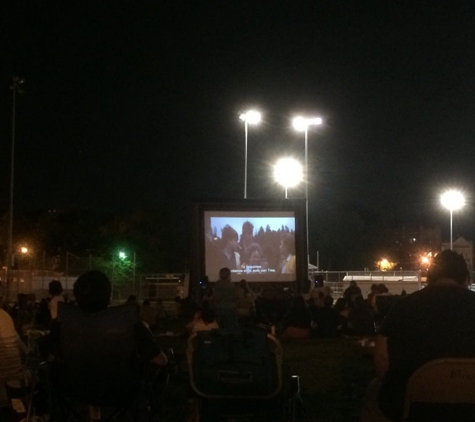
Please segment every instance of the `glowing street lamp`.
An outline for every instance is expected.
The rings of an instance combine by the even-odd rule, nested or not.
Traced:
[[[287,191],[289,187],[293,187],[299,184],[303,178],[303,174],[302,165],[296,160],[292,158],[283,158],[278,160],[274,167],[274,176],[275,180],[285,188],[285,197],[287,200]]]
[[[432,257],[432,253],[430,252],[426,254],[423,254],[420,259],[421,265],[423,268],[428,269],[429,265],[430,267]]]
[[[294,128],[298,131],[303,131],[305,135],[305,176],[306,188],[305,192],[306,206],[306,216],[307,238],[307,255],[309,252],[309,242],[308,235],[309,231],[308,222],[308,189],[309,179],[308,156],[308,128],[311,126],[317,126],[321,125],[324,121],[319,117],[309,118],[299,117],[301,116],[293,118],[293,124]]]
[[[121,250],[118,254],[118,255],[121,260],[125,260],[127,257],[126,253],[122,251]]]
[[[247,148],[248,142],[248,124],[254,125],[259,123],[261,119],[261,114],[254,110],[250,110],[240,115],[240,120],[244,121],[245,127],[245,162],[244,185],[244,199],[248,198],[247,197],[247,154],[248,146]]]
[[[453,250],[453,211],[457,210],[463,207],[465,203],[465,199],[463,195],[460,191],[454,190],[449,190],[444,193],[440,196],[441,203],[444,207],[450,211],[450,249]]]

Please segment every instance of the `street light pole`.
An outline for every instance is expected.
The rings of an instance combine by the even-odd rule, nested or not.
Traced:
[[[250,110],[240,115],[240,119],[244,121],[245,129],[245,157],[244,180],[244,199],[247,199],[247,166],[248,144],[248,124],[259,124],[261,117],[261,115],[258,111]]]
[[[245,160],[244,179],[244,199],[248,198],[247,197],[247,166],[248,146],[248,122],[247,117],[244,121],[245,127]]]
[[[307,242],[307,255],[309,256],[310,252],[309,247],[309,199],[308,191],[309,179],[308,154],[308,124],[305,127],[305,193],[306,215],[306,220]]]
[[[450,214],[450,249],[453,250],[453,211],[459,209],[463,207],[465,203],[465,199],[462,193],[456,190],[449,190],[442,194],[440,198],[442,204],[445,208],[449,210]]]
[[[309,248],[309,209],[308,211],[309,203],[309,196],[308,192],[309,178],[308,153],[308,130],[309,126],[317,126],[322,124],[323,120],[319,117],[313,118],[309,118],[297,117],[293,119],[293,125],[296,130],[300,131],[304,131],[305,139],[305,172],[304,170],[306,187],[305,191],[306,213],[307,254],[307,258],[308,260]]]
[[[14,182],[15,144],[16,112],[16,100],[17,94],[22,94],[23,92],[19,87],[24,83],[24,79],[17,76],[14,76],[10,85],[10,89],[12,90],[12,118],[11,141],[10,168],[10,185],[9,208],[8,240],[6,275],[7,284],[6,289],[6,300],[10,300],[12,285],[13,250],[13,214],[14,192]]]
[[[453,211],[454,210],[450,209],[450,249],[453,250]]]

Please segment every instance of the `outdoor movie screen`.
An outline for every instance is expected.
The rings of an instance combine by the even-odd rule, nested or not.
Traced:
[[[231,269],[233,282],[243,278],[249,281],[296,281],[296,257],[295,228],[296,220],[294,211],[234,211],[210,210],[203,213],[204,218],[205,270],[211,280],[216,279],[221,268],[226,267]]]

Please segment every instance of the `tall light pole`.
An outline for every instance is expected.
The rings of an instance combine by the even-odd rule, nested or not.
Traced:
[[[247,166],[248,134],[248,124],[258,124],[261,119],[261,114],[254,110],[250,110],[240,115],[240,119],[244,121],[245,127],[245,158],[244,181],[244,199],[248,198],[247,197]]]
[[[309,197],[308,192],[309,178],[308,155],[308,130],[310,126],[317,126],[322,125],[323,121],[320,117],[306,118],[298,116],[293,119],[293,124],[294,128],[298,131],[303,131],[305,135],[305,181],[306,187],[305,191],[306,207],[306,219],[307,241],[307,254],[309,254],[309,225],[308,220],[309,216],[308,207],[308,201]]]
[[[287,192],[289,187],[293,187],[299,184],[303,178],[303,174],[302,165],[296,160],[292,158],[282,158],[277,161],[274,167],[274,177],[276,181],[284,187],[285,191],[285,199],[287,199]]]
[[[463,195],[460,191],[454,190],[448,190],[441,195],[440,199],[443,206],[450,211],[450,249],[453,250],[453,211],[457,210],[463,207],[465,203],[465,199]]]
[[[12,284],[13,249],[13,214],[14,192],[14,181],[15,145],[16,111],[16,100],[17,94],[22,94],[23,92],[20,86],[26,81],[18,76],[14,76],[10,85],[10,89],[12,90],[12,118],[11,141],[10,172],[10,186],[9,209],[8,240],[7,261],[6,266],[7,272],[6,276],[7,284],[6,300],[10,300]]]

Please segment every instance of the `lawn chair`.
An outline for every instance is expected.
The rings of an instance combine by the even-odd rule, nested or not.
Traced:
[[[189,337],[187,348],[187,358],[189,369],[191,387],[195,394],[192,400],[189,422],[202,420],[211,422],[220,421],[284,421],[286,412],[282,370],[282,347],[276,338],[262,330],[245,329],[232,332],[220,329],[200,332]]]
[[[129,416],[131,420],[138,421],[143,416],[141,407],[142,402],[140,393],[142,389],[141,379],[142,375],[141,369],[137,363],[134,325],[139,322],[136,308],[132,306],[111,307],[99,312],[90,313],[72,305],[62,305],[59,312],[61,357],[57,375],[52,379],[54,401],[59,410],[59,418],[64,420],[77,419],[78,415],[90,420],[113,419],[119,414]]]
[[[445,358],[431,361],[418,368],[409,378],[406,389],[403,421],[431,422],[438,421],[455,421],[459,422],[475,420],[475,358]]]

